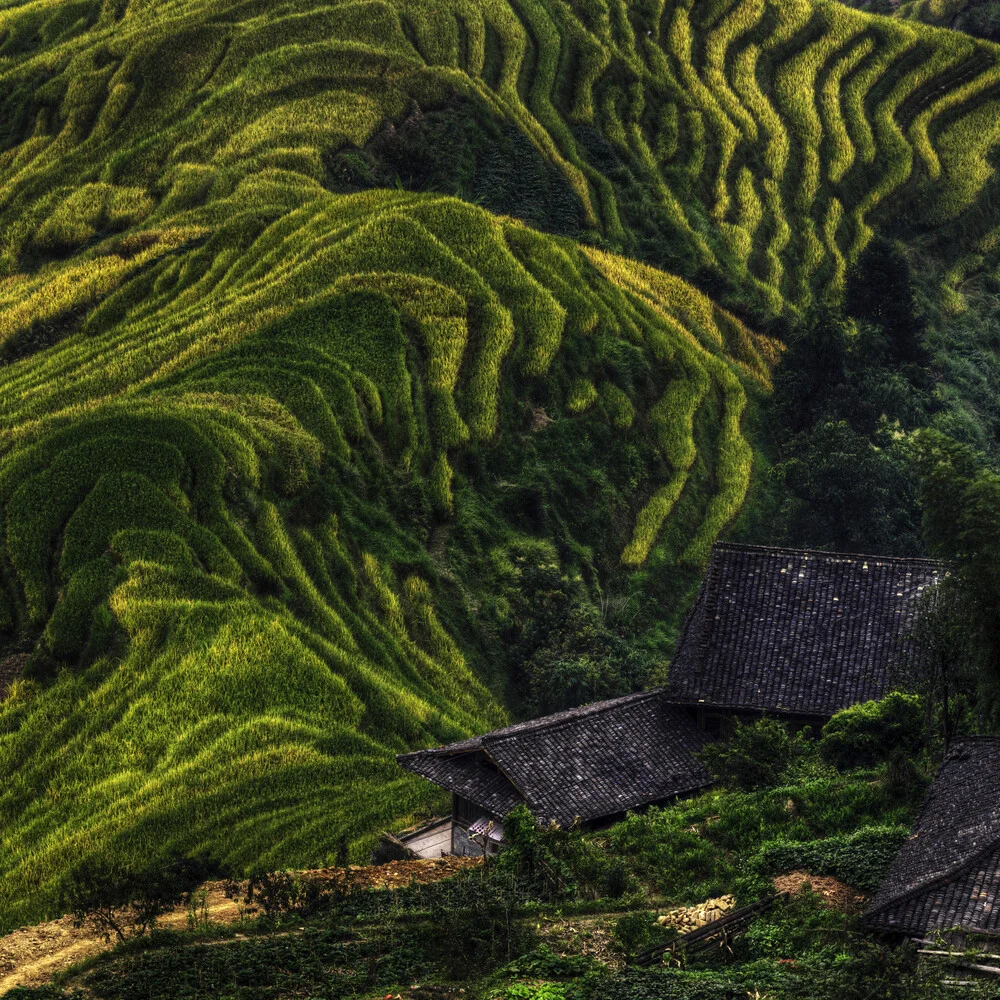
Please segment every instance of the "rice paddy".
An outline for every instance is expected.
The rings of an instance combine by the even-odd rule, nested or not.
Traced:
[[[741,421],[751,393],[765,393],[782,346],[756,331],[768,320],[842,297],[846,273],[880,220],[908,205],[915,222],[965,241],[948,288],[1000,264],[988,163],[998,139],[998,61],[994,48],[900,19],[874,18],[825,0],[592,0],[379,0],[314,4],[42,1],[0,9],[0,503],[3,511],[0,614],[6,652],[32,652],[32,672],[0,706],[0,931],[50,914],[60,873],[82,857],[205,849],[237,869],[330,862],[346,848],[360,857],[379,828],[437,805],[430,787],[398,772],[393,754],[503,723],[501,688],[477,660],[478,578],[453,572],[442,553],[452,530],[495,544],[471,484],[486,458],[573,422],[619,436],[642,459],[622,531],[601,558],[625,575],[645,567],[670,533],[673,564],[695,573],[745,499],[754,463]],[[575,238],[543,232],[512,216],[551,207],[540,194],[495,206],[498,172],[473,200],[386,182],[378,172],[397,144],[459,106],[508,131],[554,192]],[[598,542],[581,536],[563,548],[588,553]],[[452,170],[468,181],[456,139]]]

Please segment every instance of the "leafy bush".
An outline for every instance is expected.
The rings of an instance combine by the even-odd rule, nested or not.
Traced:
[[[566,1000],[567,995],[566,987],[558,984],[544,983],[535,985],[515,984],[506,988],[500,996],[504,1000]]]
[[[777,906],[761,918],[754,921],[747,930],[745,945],[748,956],[752,958],[776,958],[795,959],[829,942],[839,946],[844,944],[843,933],[845,921],[842,914],[826,906],[822,898],[814,892],[800,891],[791,896],[785,905]]]
[[[911,757],[915,756],[922,746],[924,737],[924,712],[921,699],[917,696],[894,692],[880,700],[855,705],[836,713],[823,727],[819,741],[820,752],[827,761],[841,770],[857,767],[870,767],[886,760],[896,751]]]
[[[791,843],[805,845],[853,835],[860,829],[908,830],[918,806],[913,798],[902,798],[884,781],[872,781],[866,776],[848,779],[836,775],[795,785],[747,793],[715,789],[696,798],[633,815],[593,839],[605,843],[612,854],[626,859],[633,874],[675,902],[693,903],[734,890],[745,903],[769,890],[766,879],[776,871],[758,863],[762,841],[777,847]],[[848,860],[849,850],[840,859]]]
[[[504,848],[493,862],[495,871],[508,873],[536,899],[549,900],[571,897],[578,891],[575,876],[567,857],[584,846],[578,830],[541,829],[526,805],[522,803],[504,818]]]
[[[566,979],[582,975],[592,967],[593,961],[585,956],[569,954],[556,954],[546,945],[541,945],[504,968],[503,972],[514,976],[550,979]]]
[[[725,742],[707,745],[698,755],[716,778],[729,788],[747,791],[781,784],[793,762],[810,752],[804,734],[790,735],[786,724],[774,718],[765,717],[752,724],[737,723],[733,736]]]
[[[612,934],[613,945],[626,956],[633,956],[651,946],[660,935],[657,933],[660,929],[655,922],[654,915],[646,911],[633,911],[622,915],[616,922]]]
[[[529,884],[514,870],[499,863],[499,859],[492,859],[480,869],[440,883],[422,896],[429,913],[430,927],[424,938],[425,951],[452,977],[465,978],[471,969],[484,972],[511,961],[529,951],[538,943],[534,926],[519,919],[519,911],[532,897]]]
[[[295,914],[304,916],[332,906],[338,897],[338,889],[323,886],[314,879],[306,879],[289,872],[276,872],[254,875],[245,882],[227,880],[225,887],[225,896],[237,900],[250,916],[260,913],[269,920],[276,920],[282,917]]]
[[[96,860],[80,862],[63,876],[60,902],[63,909],[73,915],[75,926],[87,925],[95,933],[110,941],[113,936],[119,941],[141,936],[154,927],[158,918],[171,909],[208,877],[213,867],[192,859],[176,858],[166,863],[139,867],[126,866],[117,861]]]
[[[909,834],[909,826],[865,826],[855,832],[809,841],[770,840],[764,843],[747,861],[747,871],[764,877],[796,870],[807,870],[810,874],[832,876],[855,888],[868,892],[874,891],[883,881],[900,848]]]

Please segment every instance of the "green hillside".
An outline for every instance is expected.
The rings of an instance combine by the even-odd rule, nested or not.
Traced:
[[[1000,266],[1000,223],[991,162],[999,128],[1000,49],[951,33],[856,12],[832,2],[549,0],[240,3],[39,1],[0,8],[0,476],[3,655],[30,653],[26,674],[0,708],[0,931],[48,913],[61,872],[84,857],[206,850],[237,869],[325,862],[349,849],[362,856],[373,832],[435,805],[433,791],[398,772],[393,754],[491,726],[564,683],[517,676],[518,665],[556,633],[639,650],[641,663],[610,675],[579,654],[580,697],[618,693],[661,676],[677,622],[713,541],[739,513],[751,485],[760,414],[785,330],[814,303],[839,303],[849,268],[878,226],[906,220],[958,310],[960,282]]]
[[[865,11],[950,29],[995,42],[1000,41],[1000,4],[995,0],[841,0],[850,6]]]

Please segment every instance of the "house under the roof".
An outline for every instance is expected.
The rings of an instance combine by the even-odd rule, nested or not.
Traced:
[[[523,801],[540,822],[568,826],[576,822],[590,825],[611,819],[633,809],[697,790],[711,783],[711,776],[694,755],[708,740],[684,711],[668,703],[661,689],[596,703],[515,725],[438,748],[398,756],[399,764],[452,792],[452,817],[409,838],[408,846],[424,856],[478,854],[496,849],[503,836],[502,818]]]
[[[1000,935],[1000,739],[993,737],[969,737],[953,744],[932,785],[909,839],[905,842],[864,917],[872,928],[922,939],[953,931],[959,946],[969,934]]]
[[[927,560],[760,547],[719,543],[714,546],[710,564],[695,604],[685,624],[669,676],[669,699],[693,707],[701,724],[714,733],[724,732],[732,716],[777,713],[805,722],[820,722],[847,706],[884,696],[892,687],[894,669],[918,654],[908,637],[919,609],[919,597],[945,575],[942,564]]]

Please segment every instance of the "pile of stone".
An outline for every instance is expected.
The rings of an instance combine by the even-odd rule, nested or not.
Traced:
[[[688,933],[724,916],[728,912],[735,908],[735,897],[731,895],[724,895],[690,907],[677,907],[665,912],[658,916],[657,923],[661,925],[674,928],[681,934]]]

